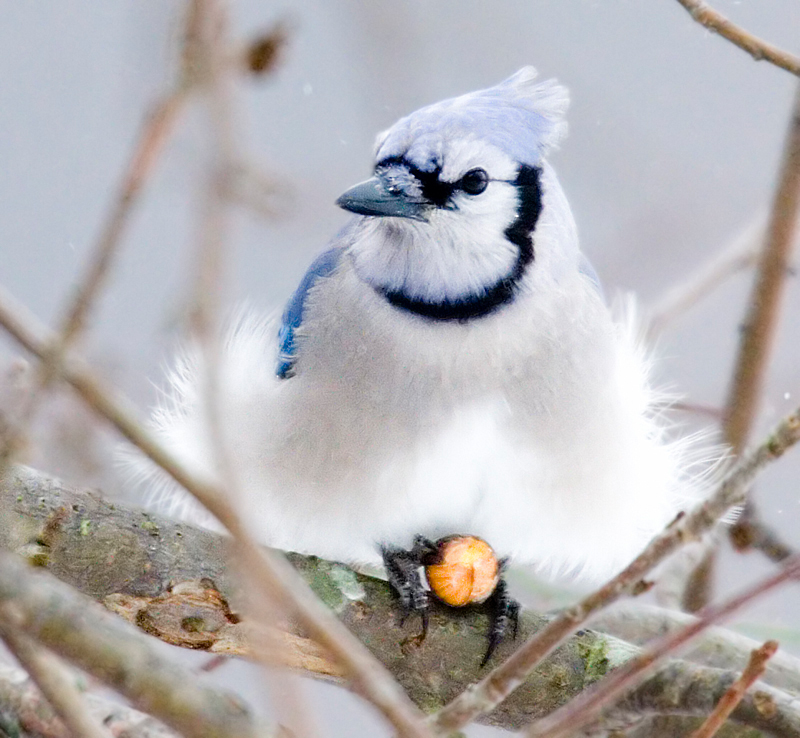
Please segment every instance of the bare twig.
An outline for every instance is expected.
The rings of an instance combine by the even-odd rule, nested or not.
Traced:
[[[800,557],[793,557],[776,573],[759,581],[740,594],[719,605],[710,606],[704,609],[695,622],[680,630],[661,638],[656,644],[614,671],[611,675],[596,685],[584,691],[573,700],[550,715],[534,723],[528,731],[529,738],[566,738],[593,721],[604,707],[642,681],[649,670],[662,659],[674,653],[700,632],[711,625],[719,622],[779,586],[800,576]]]
[[[654,539],[628,567],[598,590],[562,612],[546,627],[485,678],[454,700],[430,719],[436,728],[454,730],[472,721],[477,715],[489,711],[506,698],[521,682],[527,673],[567,637],[578,629],[595,613],[624,596],[654,567],[686,542],[694,541],[711,528],[734,506],[741,505],[754,478],[765,465],[783,455],[785,451],[800,440],[800,407],[775,428],[765,442],[741,459],[727,475],[717,491],[707,500],[676,520]]]
[[[722,412],[719,408],[712,406],[695,403],[678,401],[668,404],[669,409],[676,411],[695,415],[717,421],[721,420],[722,416]]]
[[[628,725],[635,719],[644,716],[681,716],[684,720],[658,720],[656,724],[667,730],[652,730],[655,726],[649,721],[645,731],[634,730],[627,734],[639,738],[671,738],[686,734],[686,718],[690,716],[704,718],[711,713],[728,688],[739,675],[731,671],[688,666],[683,661],[671,661],[614,705],[604,710],[602,725],[621,722]],[[751,738],[755,735],[776,738],[800,738],[800,713],[795,693],[783,693],[759,681],[756,688],[748,691],[731,716],[731,722],[748,727],[743,730],[729,723],[725,728],[727,736],[742,735]]]
[[[798,216],[800,212],[800,89],[798,89],[790,123],[777,190],[768,226],[766,243],[759,259],[756,281],[749,304],[749,312],[744,322],[734,375],[727,399],[724,427],[726,440],[737,454],[747,443],[763,390],[763,384],[775,337],[791,254],[791,249],[796,239]]]
[[[701,0],[677,0],[689,12],[693,19],[709,30],[723,37],[748,53],[757,61],[765,60],[796,75],[800,76],[800,58],[762,40],[733,23],[717,11]]]
[[[796,241],[798,218],[800,211],[800,86],[796,94],[783,155],[778,185],[767,228],[765,245],[759,257],[756,277],[741,333],[740,342],[723,418],[723,434],[734,453],[740,453],[747,444],[756,419],[779,322],[781,305],[789,270],[792,247]],[[684,606],[691,611],[698,610],[708,602],[716,559],[716,546],[710,543],[705,557],[688,579],[684,597]],[[731,527],[732,538],[745,536],[743,529],[755,514],[746,511],[741,524]]]
[[[4,435],[0,449],[0,475],[5,465],[14,457],[23,441],[36,413],[48,395],[47,390],[56,372],[53,367],[82,331],[92,305],[97,298],[107,278],[108,273],[133,209],[188,96],[188,87],[182,86],[158,103],[144,124],[122,180],[119,190],[88,264],[87,272],[81,280],[63,320],[58,341],[51,349],[50,355],[39,368],[36,384],[23,399],[14,424]]]
[[[689,738],[712,738],[718,731],[744,697],[747,691],[762,675],[766,669],[767,662],[776,652],[779,646],[778,642],[770,640],[766,642],[759,648],[752,651],[749,662],[739,678],[725,693],[702,726],[692,734]]]
[[[695,615],[633,601],[607,610],[592,620],[591,627],[635,645],[642,646],[665,634],[674,632],[696,621]],[[737,669],[748,659],[750,654],[759,644],[752,639],[732,630],[713,626],[699,634],[682,658],[720,669]],[[782,650],[769,661],[764,677],[765,682],[780,689],[800,693],[800,659]]]
[[[754,265],[764,242],[767,223],[766,212],[757,216],[733,241],[704,265],[691,274],[686,281],[676,285],[669,290],[648,310],[649,317],[647,329],[648,337],[653,338],[663,332],[665,328],[694,307],[700,301],[735,274]]]
[[[206,738],[223,735],[257,736],[256,730],[242,703],[233,695],[202,685],[191,673],[166,661],[157,654],[147,636],[57,580],[47,572],[33,569],[13,554],[0,552],[0,602],[13,605],[19,614],[19,629],[125,696],[138,708],[157,717],[187,737]]]
[[[65,311],[58,340],[51,348],[50,354],[39,367],[36,384],[23,399],[13,427],[5,433],[0,446],[0,475],[23,443],[29,428],[39,408],[48,396],[47,390],[56,373],[55,365],[81,333],[92,305],[97,299],[104,285],[131,214],[163,148],[189,96],[190,86],[187,82],[181,84],[171,93],[157,103],[142,126],[136,145],[124,173],[119,189],[88,263],[87,272],[79,281],[70,305]]]
[[[735,548],[740,551],[751,549],[757,549],[772,561],[778,563],[783,561],[794,553],[794,549],[788,544],[774,531],[759,519],[755,506],[751,503],[746,506],[742,515],[730,532],[730,539]]]
[[[190,9],[197,72],[195,79],[206,103],[209,134],[210,165],[201,193],[202,205],[195,260],[196,270],[190,307],[190,326],[205,365],[201,400],[215,464],[228,494],[235,500],[241,499],[239,477],[231,458],[229,442],[225,435],[221,421],[220,370],[221,342],[219,319],[224,283],[225,256],[231,245],[229,196],[234,162],[242,159],[237,152],[233,73],[240,71],[229,63],[229,50],[233,45],[230,38],[228,9],[225,0],[194,0]],[[254,589],[246,608],[247,616],[260,627],[266,646],[250,651],[267,667],[274,665],[274,654],[286,650],[285,642],[274,635],[273,623],[287,614],[275,605],[281,603],[281,594],[263,580],[261,590]],[[286,674],[280,676],[283,694],[282,699],[274,701],[281,721],[306,738],[311,738],[319,733],[314,724],[314,712],[305,701],[298,679]],[[276,676],[268,668],[264,681],[272,687],[276,686]],[[251,575],[246,571],[241,571],[245,580]]]
[[[14,622],[20,620],[20,615],[12,602],[0,606],[0,636],[16,659],[32,678],[74,738],[108,738],[109,734],[91,717],[74,682],[74,677],[60,660],[16,629]]]
[[[243,521],[224,493],[214,485],[198,479],[169,453],[138,423],[129,407],[102,386],[85,364],[73,357],[63,360],[60,370],[61,377],[76,390],[92,410],[112,423],[122,435],[196,497],[231,533],[243,572],[247,573],[254,586],[279,593],[284,605],[294,613],[313,638],[326,648],[344,666],[355,689],[378,708],[403,735],[430,738],[430,731],[425,726],[421,714],[386,670],[350,632],[328,612],[286,562],[279,559],[256,544],[250,536]],[[52,338],[33,316],[12,301],[10,297],[0,289],[0,324],[29,351],[40,358],[46,357]]]
[[[69,345],[82,330],[89,311],[104,285],[117,250],[134,208],[161,152],[189,96],[190,87],[181,83],[178,88],[156,103],[143,125],[117,194],[90,259],[87,271],[83,278],[63,321],[61,329],[61,349]]]
[[[733,376],[726,403],[723,420],[723,435],[735,453],[739,453],[747,444],[756,419],[779,322],[781,305],[789,270],[792,249],[797,237],[798,215],[800,211],[800,88],[798,88],[791,116],[777,189],[770,216],[764,247],[759,258],[756,278],[742,330]],[[684,598],[685,606],[691,610],[700,609],[708,600],[716,558],[715,548],[710,546],[705,558],[689,578]],[[756,523],[757,515],[749,499],[740,521],[731,528],[730,536],[736,546],[749,539],[754,545],[764,542],[768,556],[776,551],[768,539],[773,538],[761,523]]]
[[[17,668],[0,664],[0,726],[12,715],[22,730],[21,735],[39,738],[76,738],[61,722],[28,674]],[[112,736],[131,738],[179,738],[178,734],[155,719],[118,702],[114,702],[86,692],[84,699],[97,723],[105,726]]]

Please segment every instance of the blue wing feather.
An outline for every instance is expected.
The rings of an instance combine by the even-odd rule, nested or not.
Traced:
[[[279,353],[276,373],[279,378],[284,379],[293,376],[298,347],[295,333],[303,321],[305,304],[309,292],[319,279],[330,275],[338,265],[344,252],[344,247],[340,245],[327,250],[321,254],[314,260],[287,304],[282,317],[281,326],[278,333]]]

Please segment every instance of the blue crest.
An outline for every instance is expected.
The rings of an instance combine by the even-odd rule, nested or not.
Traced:
[[[556,145],[567,131],[563,117],[569,102],[567,90],[553,80],[535,84],[536,70],[529,65],[494,87],[470,93],[425,107],[403,118],[378,138],[376,161],[402,156],[424,171],[433,171],[442,161],[445,146],[448,140],[479,139],[494,145],[520,163],[532,166],[538,165],[546,151]]]

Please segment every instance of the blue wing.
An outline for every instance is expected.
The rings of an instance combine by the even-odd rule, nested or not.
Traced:
[[[306,299],[309,292],[319,279],[330,275],[339,264],[344,250],[344,246],[340,245],[325,251],[314,260],[289,301],[283,313],[281,326],[278,334],[279,352],[276,374],[280,379],[286,379],[294,375],[294,368],[297,356],[297,347],[296,332],[303,320]]]
[[[599,278],[591,263],[585,255],[581,254],[579,265],[579,272],[585,276],[588,277],[595,287],[599,295],[605,300],[605,294]]]

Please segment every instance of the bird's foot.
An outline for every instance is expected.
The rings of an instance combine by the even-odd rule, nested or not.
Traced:
[[[401,626],[410,614],[420,614],[422,630],[418,638],[419,642],[423,641],[427,633],[429,602],[428,593],[422,581],[420,570],[428,556],[436,551],[436,545],[421,536],[416,536],[413,549],[407,550],[396,547],[382,546],[381,551],[388,580],[396,594],[403,612]]]
[[[422,536],[416,536],[411,550],[385,546],[381,549],[389,581],[397,596],[403,611],[403,623],[409,614],[420,613],[422,632],[413,639],[416,647],[424,640],[428,627],[429,595],[422,582],[419,570],[423,567],[432,592],[437,599],[451,607],[461,607],[467,605],[482,605],[489,612],[490,628],[487,637],[487,649],[480,665],[484,667],[509,632],[516,638],[520,605],[509,594],[507,585],[501,574],[506,560],[498,561],[490,547],[481,540],[470,536],[450,536],[434,542]]]
[[[498,581],[495,589],[491,596],[486,602],[490,615],[490,626],[487,649],[481,663],[481,667],[485,666],[494,653],[497,647],[504,639],[510,628],[512,638],[516,640],[518,629],[520,604],[510,596],[505,579],[501,576]]]

